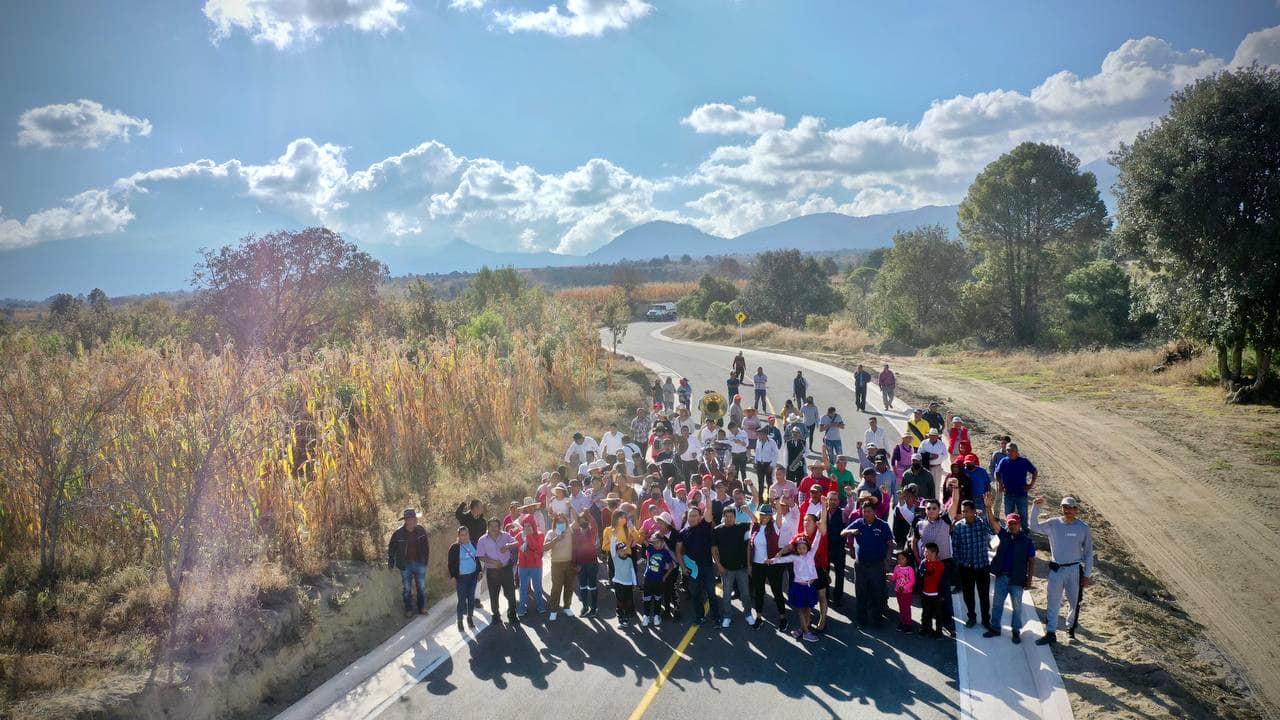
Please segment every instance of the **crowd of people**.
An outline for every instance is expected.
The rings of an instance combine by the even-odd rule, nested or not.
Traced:
[[[688,379],[655,381],[652,407],[640,407],[627,423],[611,423],[599,439],[576,432],[556,468],[544,472],[529,496],[511,503],[501,518],[478,499],[468,498],[456,508],[457,540],[448,550],[448,573],[456,582],[458,628],[473,627],[479,579],[483,574],[493,623],[501,623],[500,603],[505,598],[507,622],[518,623],[530,613],[546,614],[548,620],[575,616],[599,616],[601,589],[613,591],[615,619],[620,626],[659,627],[664,621],[731,626],[736,614],[754,630],[768,623],[804,642],[818,642],[827,625],[829,607],[844,605],[846,584],[852,585],[854,619],[860,624],[883,625],[892,594],[898,630],[939,638],[956,634],[953,592],[960,593],[966,626],[983,625],[987,638],[1001,636],[1004,602],[1011,603],[1010,640],[1020,643],[1022,596],[1035,577],[1036,551],[1028,530],[1049,537],[1047,632],[1037,643],[1055,643],[1062,600],[1068,601],[1065,629],[1074,638],[1082,590],[1092,576],[1092,535],[1073,497],[1062,498],[1060,517],[1044,518],[1044,497],[1033,497],[1039,471],[1009,436],[998,436],[985,466],[975,452],[969,429],[958,414],[948,420],[937,402],[910,411],[899,439],[865,405],[871,374],[860,365],[855,375],[855,408],[872,416],[851,455],[844,452],[845,422],[834,405],[821,415],[800,371],[783,411],[769,416],[763,367],[754,376],[755,406],[744,408],[738,390],[746,379],[742,353],[732,360],[728,403],[707,402],[712,390],[705,391],[699,420],[690,414],[693,391]],[[422,612],[428,541],[412,510],[404,510],[404,524],[389,540],[388,564],[401,570],[405,613]],[[897,381],[887,364],[877,378],[885,408],[891,407]],[[550,556],[551,590],[543,592],[544,557]],[[911,608],[919,596],[922,622],[913,622]]]

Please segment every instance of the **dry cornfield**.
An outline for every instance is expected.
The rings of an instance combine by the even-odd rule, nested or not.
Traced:
[[[49,354],[36,347],[8,347],[0,381],[0,563],[42,552],[54,572],[59,542],[105,553],[107,567],[143,563],[177,575],[194,566],[221,566],[262,558],[305,573],[338,556],[363,556],[383,542],[385,508],[402,501],[428,502],[434,469],[442,463],[464,473],[491,470],[502,462],[504,444],[519,443],[535,432],[546,403],[580,403],[595,370],[599,345],[593,331],[578,328],[549,342],[547,332],[515,332],[509,353],[499,358],[489,342],[453,340],[412,345],[393,340],[375,340],[283,358],[199,350],[108,349],[77,357]]]

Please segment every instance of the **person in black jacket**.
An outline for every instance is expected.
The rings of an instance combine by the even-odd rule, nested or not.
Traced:
[[[471,540],[471,536],[467,527],[461,525],[457,531],[457,540],[448,550],[448,572],[450,577],[455,579],[458,603],[457,608],[457,625],[460,632],[463,628],[463,619],[465,618],[470,628],[475,629],[473,614],[476,601],[476,589],[480,573],[480,566],[475,547]]]
[[[402,512],[403,525],[392,533],[388,546],[388,567],[400,569],[403,588],[403,602],[406,615],[413,613],[411,602],[415,585],[417,590],[417,612],[425,615],[425,583],[426,567],[429,560],[429,547],[426,529],[417,524],[415,509],[409,508]]]
[[[486,507],[483,502],[469,495],[455,510],[455,517],[460,525],[468,530],[469,536],[474,542],[485,533],[487,525],[485,514]]]

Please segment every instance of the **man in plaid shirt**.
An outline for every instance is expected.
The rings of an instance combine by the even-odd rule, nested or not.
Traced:
[[[990,563],[989,550],[992,531],[988,523],[977,518],[974,501],[966,500],[959,504],[963,517],[952,526],[953,557],[956,563],[967,613],[966,627],[974,627],[978,621],[975,611],[975,588],[978,592],[982,625],[990,631]],[[954,515],[959,494],[958,489],[952,491],[949,511]]]
[[[636,416],[632,419],[630,427],[631,431],[630,435],[632,440],[639,446],[642,458],[646,451],[648,438],[653,422],[651,415],[645,407],[637,407]]]

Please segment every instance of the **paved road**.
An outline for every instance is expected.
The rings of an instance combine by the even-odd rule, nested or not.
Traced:
[[[845,597],[846,609],[832,610],[827,633],[817,644],[801,643],[767,625],[757,631],[744,626],[739,613],[730,629],[668,622],[658,629],[621,628],[615,623],[611,594],[602,591],[600,620],[532,618],[526,625],[489,627],[379,716],[383,718],[637,718],[676,718],[699,714],[752,719],[765,707],[773,718],[859,718],[890,714],[921,718],[956,717],[960,713],[955,642],[901,635],[890,620],[883,628],[860,628],[850,621],[852,597]],[[662,324],[635,323],[619,350],[658,362],[691,379],[697,396],[708,386],[723,393],[731,356],[719,351],[664,342],[649,335]],[[849,447],[863,432],[867,416],[854,412],[851,390],[816,373],[810,379],[810,392],[823,410],[832,403],[843,412],[848,426],[844,436]],[[777,407],[789,392],[797,366],[777,361],[758,363],[746,352],[749,375],[762,363],[770,379]],[[686,637],[691,639],[656,694],[651,691],[656,678]]]

